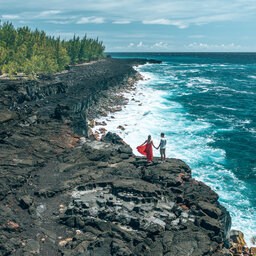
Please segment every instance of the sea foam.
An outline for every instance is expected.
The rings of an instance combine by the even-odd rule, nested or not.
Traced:
[[[255,208],[246,197],[247,189],[245,183],[237,178],[231,170],[226,168],[226,154],[225,150],[210,146],[216,141],[215,137],[216,133],[228,133],[233,131],[234,127],[232,126],[224,128],[220,127],[213,127],[212,124],[201,118],[193,118],[193,115],[189,114],[182,104],[176,101],[176,95],[190,96],[192,92],[182,92],[184,87],[177,86],[176,81],[177,76],[173,72],[171,77],[169,69],[163,73],[163,66],[150,64],[136,68],[142,75],[145,79],[137,83],[135,92],[123,94],[130,100],[121,112],[111,113],[115,119],[104,117],[99,121],[104,121],[108,120],[105,128],[109,131],[119,134],[132,148],[134,153],[138,155],[136,147],[144,142],[148,135],[151,134],[155,145],[158,146],[160,138],[160,132],[164,132],[168,141],[167,152],[167,157],[172,157],[181,159],[188,163],[192,169],[193,177],[204,182],[219,194],[221,203],[228,209],[232,217],[232,228],[240,230],[244,233],[247,244],[251,246],[250,238],[255,235],[256,225],[256,213]],[[200,79],[197,78],[189,80],[192,82],[190,90],[202,89],[206,91],[209,90],[213,83],[211,80],[202,78]],[[229,122],[234,122],[234,118],[218,114],[220,121],[225,119]],[[226,108],[219,105],[215,106],[207,106],[210,108]],[[154,155],[159,157],[159,151],[154,150]],[[161,85],[171,90],[162,90]],[[125,130],[118,129],[119,125],[123,126]],[[227,110],[233,111],[236,109],[227,107]],[[188,83],[186,85],[190,87]]]

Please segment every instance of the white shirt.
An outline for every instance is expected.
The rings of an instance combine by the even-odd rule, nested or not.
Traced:
[[[160,143],[160,149],[165,149],[166,147],[167,142],[166,138],[161,138]]]

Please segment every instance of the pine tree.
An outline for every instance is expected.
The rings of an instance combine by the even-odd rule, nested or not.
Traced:
[[[34,76],[40,73],[52,73],[64,70],[67,65],[95,60],[104,57],[104,51],[105,49],[102,43],[98,39],[89,39],[85,36],[81,39],[76,35],[71,39],[67,41],[61,41],[59,37],[57,38],[47,36],[45,32],[37,29],[35,31],[31,31],[27,26],[15,29],[11,22],[5,22],[2,26],[0,20],[0,71],[1,73],[5,72],[10,74],[14,74],[21,72]]]

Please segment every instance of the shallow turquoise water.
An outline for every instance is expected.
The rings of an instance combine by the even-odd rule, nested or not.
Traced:
[[[233,224],[233,228],[242,230],[245,234],[248,244],[251,237],[256,235],[256,94],[256,53],[250,53],[124,53],[114,53],[112,57],[124,58],[129,57],[152,58],[164,61],[162,65],[147,65],[141,66],[137,69],[151,79],[143,83],[143,96],[140,100],[147,102],[149,96],[151,100],[148,109],[141,117],[150,124],[140,130],[144,133],[149,133],[158,140],[159,132],[165,132],[168,140],[168,156],[181,158],[189,164],[196,179],[203,181],[219,194],[219,200],[231,213]],[[135,122],[136,129],[140,129],[140,122]],[[140,134],[140,137],[146,137],[148,134]],[[129,116],[130,121],[135,116]]]

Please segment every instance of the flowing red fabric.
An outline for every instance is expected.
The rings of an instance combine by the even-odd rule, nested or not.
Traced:
[[[146,157],[148,161],[152,161],[153,156],[153,152],[152,145],[153,144],[149,143],[148,144],[140,146],[137,147],[138,152],[146,156]]]

